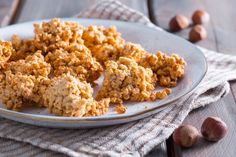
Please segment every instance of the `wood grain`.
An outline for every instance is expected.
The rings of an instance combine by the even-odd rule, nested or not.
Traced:
[[[151,7],[152,13],[155,18],[154,22],[155,22],[161,27],[168,30],[168,25],[169,21],[174,15],[178,14],[182,14],[186,16],[190,19],[193,12],[197,9],[203,9],[207,11],[211,15],[211,19],[209,23],[204,25],[207,30],[208,34],[208,38],[196,44],[222,53],[236,54],[236,26],[235,28],[236,22],[231,20],[236,17],[236,11],[233,9],[236,5],[236,1],[232,0],[221,1],[219,0],[207,0],[203,1],[187,0],[182,0],[178,1],[172,0],[167,1],[165,0],[150,0],[152,4]],[[185,119],[184,124],[191,124],[199,128],[206,117],[211,116],[217,116],[223,119],[227,123],[229,127],[229,131],[226,137],[221,141],[217,143],[209,143],[203,140],[200,141],[197,146],[190,149],[182,149],[174,144],[172,139],[169,139],[167,143],[169,156],[198,157],[198,156],[221,157],[221,156],[228,157],[234,156],[236,152],[236,142],[235,144],[236,138],[235,134],[236,126],[235,122],[236,114],[236,102],[235,104],[236,83],[231,83],[231,92],[224,98],[215,103],[206,106],[194,111]],[[177,33],[176,34],[188,40],[188,33],[190,28]]]
[[[6,26],[6,25],[10,24],[14,16],[19,3],[19,0],[1,0],[0,3],[0,27]]]
[[[73,0],[68,1],[62,0],[49,0],[51,1],[45,0],[37,0],[31,1],[33,0],[24,0],[24,5],[21,10],[20,15],[16,21],[16,23],[21,22],[23,22],[33,20],[49,18],[58,17],[71,17],[77,14],[81,11],[96,3],[99,0],[85,0],[87,1]],[[122,0],[120,1],[134,9],[138,10],[146,15],[148,15],[148,10],[147,3],[146,1],[126,0]]]

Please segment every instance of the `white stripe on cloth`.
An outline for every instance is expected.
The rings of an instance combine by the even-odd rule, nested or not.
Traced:
[[[186,96],[169,106],[164,110],[150,117],[134,122],[126,124],[95,129],[73,130],[54,129],[44,128],[22,124],[12,121],[4,119],[0,119],[0,137],[8,140],[9,141],[0,140],[5,143],[0,144],[0,154],[6,154],[13,157],[15,152],[10,152],[11,148],[19,148],[23,150],[18,152],[20,156],[24,151],[26,157],[29,153],[40,155],[40,151],[45,150],[42,154],[50,156],[54,152],[74,157],[81,156],[144,156],[153,148],[169,137],[175,128],[179,126],[191,110],[208,104],[216,101],[229,92],[229,84],[227,81],[236,79],[236,56],[225,55],[201,48],[207,58],[209,64],[209,68],[206,77],[196,90],[193,93]],[[135,10],[131,9],[117,1],[111,0],[101,1],[93,6],[85,10],[78,15],[80,17],[90,18],[111,19],[135,22],[141,23],[157,29],[162,29],[155,26],[141,13]],[[30,152],[25,152],[30,146],[31,148]],[[6,149],[8,145],[13,147]]]

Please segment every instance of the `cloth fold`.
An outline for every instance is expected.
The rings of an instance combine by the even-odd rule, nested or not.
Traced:
[[[191,110],[208,104],[218,100],[229,92],[230,87],[228,81],[236,79],[236,57],[218,53],[199,47],[204,53],[207,59],[209,67],[205,78],[204,79],[194,92],[180,99],[162,111],[145,119],[120,125],[106,127],[104,128],[76,130],[54,129],[40,127],[23,124],[12,121],[2,118],[0,118],[0,141],[7,144],[0,144],[0,156],[3,154],[10,156],[26,156],[27,149],[39,156],[41,152],[49,156],[53,153],[60,153],[65,155],[74,157],[81,156],[145,156],[149,151],[169,137],[175,128],[179,126]],[[101,1],[88,9],[83,11],[78,15],[79,17],[92,18],[111,19],[141,23],[157,29],[161,29],[150,22],[148,18],[141,13],[126,6],[118,1],[112,0],[107,0],[105,1]],[[22,149],[18,154],[16,152],[6,151],[6,148],[8,144]]]

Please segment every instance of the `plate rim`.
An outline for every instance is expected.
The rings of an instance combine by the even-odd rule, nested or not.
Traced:
[[[60,20],[65,21],[73,21],[78,22],[82,20],[83,21],[95,21],[108,22],[112,22],[111,26],[116,24],[114,23],[123,24],[121,23],[126,24],[132,25],[135,27],[141,27],[141,29],[148,29],[154,31],[162,31],[170,36],[171,36],[186,43],[191,44],[193,48],[197,50],[203,60],[205,69],[200,78],[188,91],[169,101],[168,100],[164,103],[155,107],[148,109],[132,114],[125,115],[121,115],[117,114],[116,116],[109,117],[105,117],[106,115],[101,116],[87,117],[67,117],[57,116],[43,115],[27,113],[10,110],[4,108],[0,108],[0,113],[4,113],[8,115],[10,114],[14,114],[15,116],[19,116],[23,118],[32,119],[37,119],[47,121],[62,122],[60,121],[69,122],[67,121],[75,122],[73,121],[80,122],[89,122],[93,121],[94,122],[107,120],[105,121],[115,120],[119,120],[136,117],[147,114],[147,113],[152,112],[161,108],[163,108],[169,104],[174,102],[187,95],[194,91],[196,88],[202,81],[206,75],[206,74],[208,70],[208,66],[206,58],[202,50],[197,47],[197,46],[182,38],[176,35],[174,35],[158,27],[156,27],[160,29],[155,29],[154,27],[150,27],[146,25],[138,23],[125,21],[109,20],[105,19],[87,18],[60,18]],[[7,26],[0,28],[0,30],[6,29],[10,27],[14,27],[18,25],[31,24],[35,22],[49,21],[50,20],[54,18],[48,18],[46,19],[39,19],[20,23]]]

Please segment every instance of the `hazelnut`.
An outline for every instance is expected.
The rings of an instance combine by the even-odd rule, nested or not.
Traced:
[[[179,31],[183,29],[188,27],[189,26],[189,22],[187,18],[185,16],[181,15],[177,15],[175,16],[171,19],[169,23],[169,27],[170,31],[174,32]]]
[[[209,117],[205,119],[201,127],[201,132],[204,138],[209,141],[217,141],[221,139],[226,135],[227,131],[227,126],[220,118],[216,117]]]
[[[197,10],[193,13],[192,18],[192,20],[194,24],[200,24],[207,23],[208,22],[210,18],[209,14],[205,11],[203,10]]]
[[[193,27],[189,33],[189,40],[192,42],[196,42],[206,38],[207,37],[207,33],[204,27],[200,25],[197,25]]]
[[[175,130],[173,134],[173,139],[175,143],[183,147],[190,147],[197,143],[199,137],[199,133],[197,129],[194,127],[190,125],[183,125],[178,128],[176,129]]]

